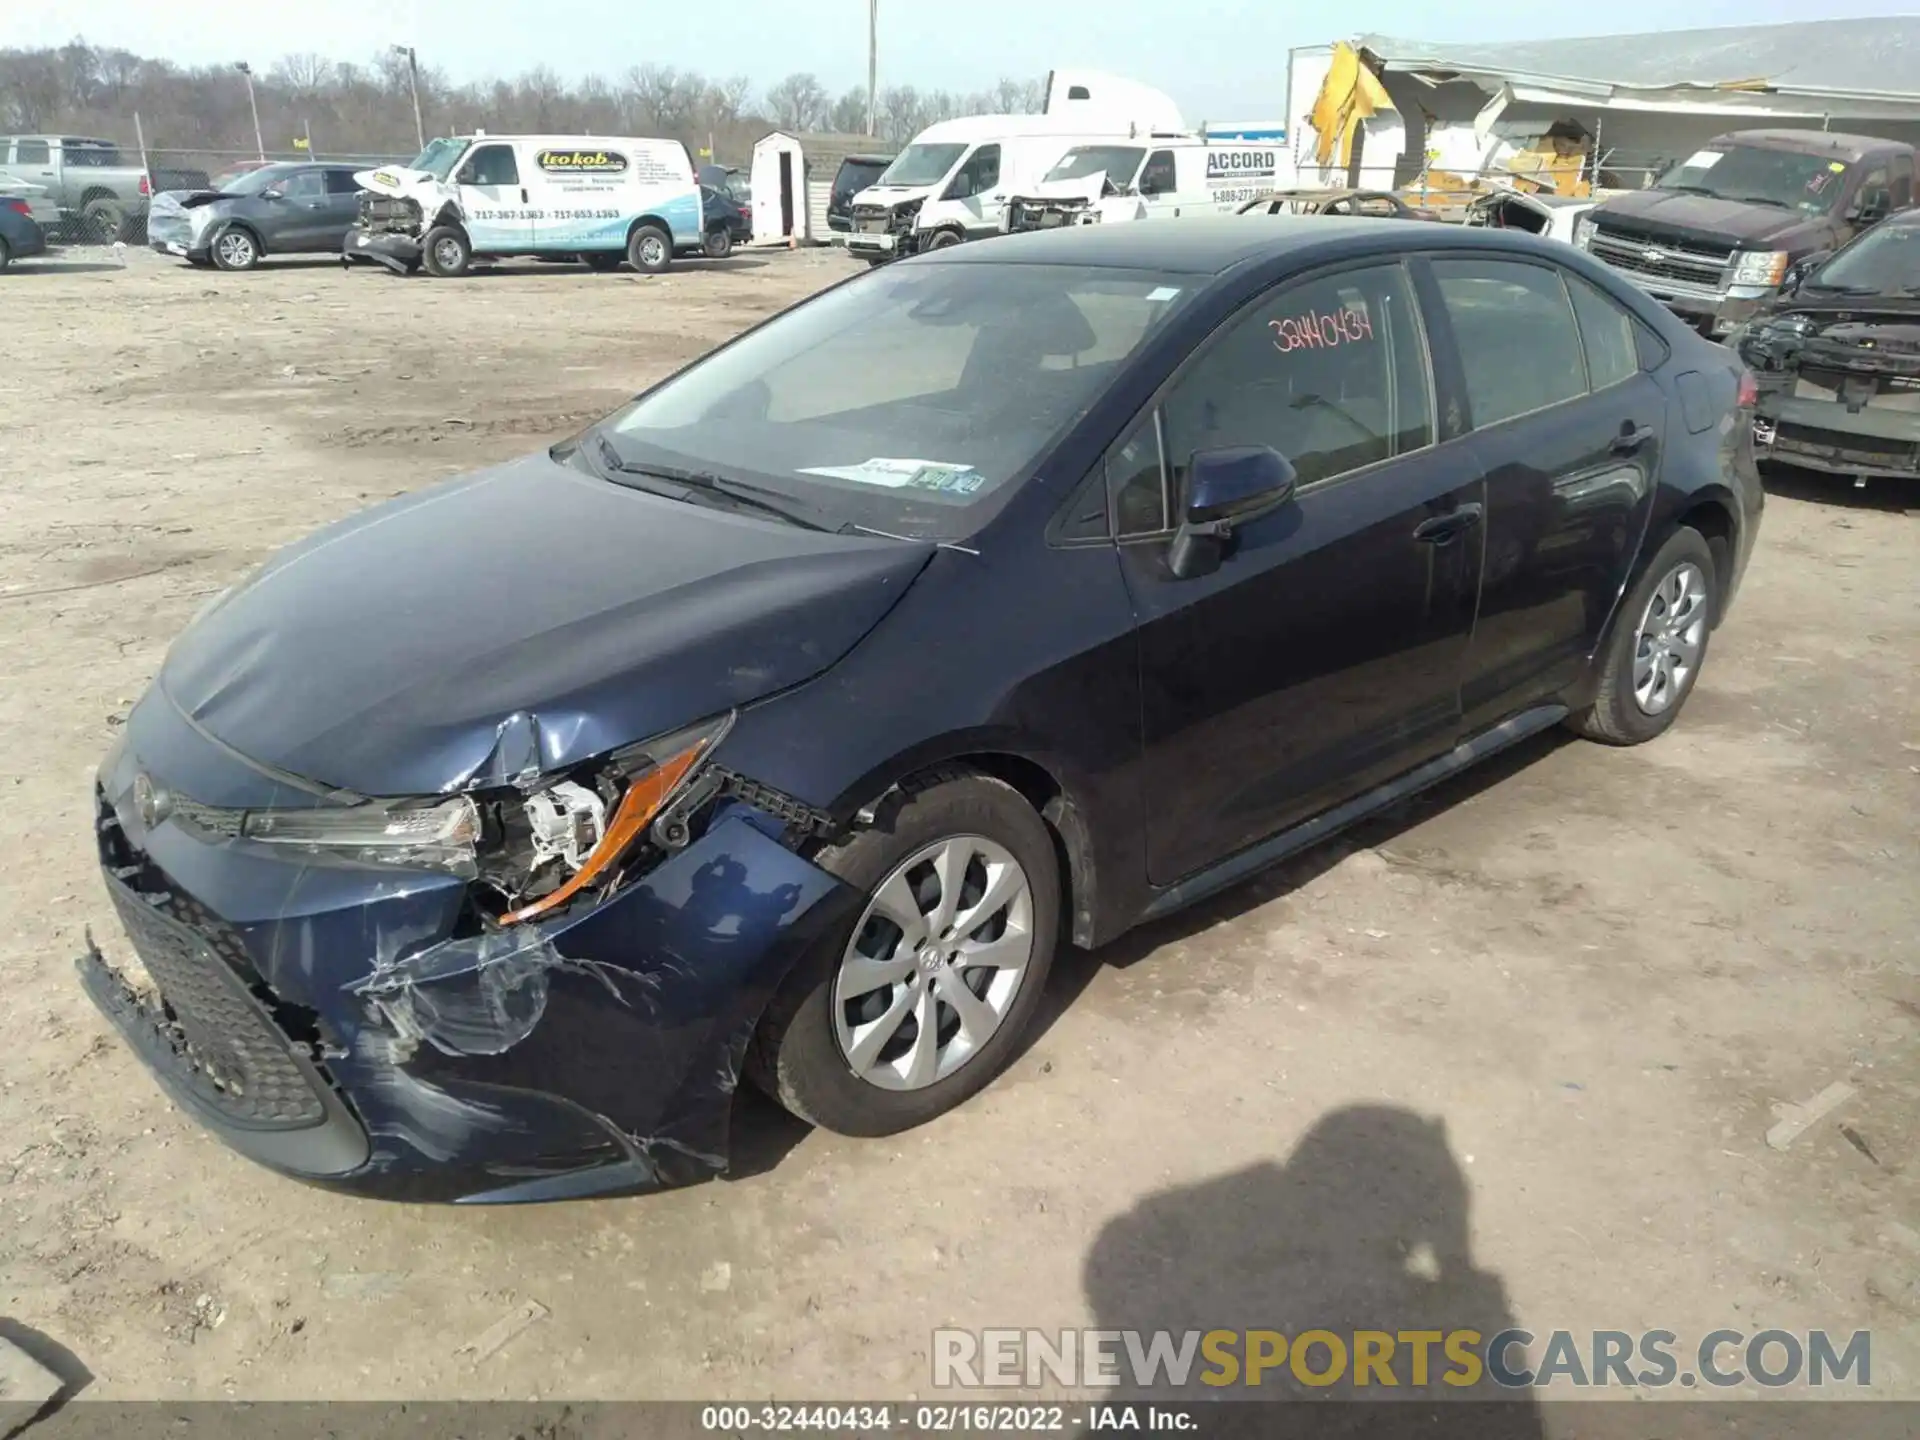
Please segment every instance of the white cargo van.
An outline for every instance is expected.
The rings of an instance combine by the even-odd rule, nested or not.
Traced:
[[[1036,184],[1009,195],[1005,226],[1009,232],[1081,224],[1234,212],[1240,203],[1279,186],[1283,172],[1290,181],[1293,161],[1283,146],[1220,140],[1200,135],[1153,134],[1123,143],[1075,145]]]
[[[846,242],[849,252],[873,263],[1003,232],[1007,195],[1032,189],[1071,146],[1126,143],[1132,130],[1096,114],[976,116],[936,123],[915,136],[871,186],[854,197]]]
[[[354,178],[363,190],[359,222],[346,236],[343,257],[376,261],[405,274],[423,266],[436,276],[463,275],[475,257],[574,255],[594,269],[614,269],[623,261],[649,274],[666,269],[676,253],[699,253],[703,240],[702,199],[691,158],[681,142],[664,139],[570,135],[492,136],[477,131],[473,136],[436,139],[411,164],[358,172]]]

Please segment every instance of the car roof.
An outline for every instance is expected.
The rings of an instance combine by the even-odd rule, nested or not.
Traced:
[[[1194,218],[1148,220],[1124,224],[1064,227],[995,237],[988,243],[955,247],[934,253],[947,263],[1029,263],[1218,275],[1246,261],[1275,259],[1350,244],[1359,252],[1452,248],[1530,249],[1505,232],[1414,220],[1329,216],[1211,216]]]

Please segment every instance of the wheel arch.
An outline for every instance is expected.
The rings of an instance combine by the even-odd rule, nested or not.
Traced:
[[[956,771],[969,771],[996,779],[1014,789],[1038,813],[1053,839],[1062,889],[1062,911],[1072,943],[1086,949],[1098,942],[1098,867],[1090,817],[1082,798],[1084,787],[1075,783],[1062,766],[1006,744],[976,741],[957,741],[932,754],[920,749],[877,768],[852,787],[842,805],[833,807],[836,813],[858,816],[880,813],[887,804],[910,795],[915,789]]]
[[[659,229],[668,236],[670,244],[678,244],[671,224],[662,216],[650,212],[636,217],[630,224],[626,233],[627,244],[631,244],[634,235],[641,227],[650,225]],[[705,235],[704,227],[700,234]]]
[[[110,200],[121,204],[121,197],[110,187],[96,183],[83,189],[80,202],[82,208],[98,200]]]
[[[1714,560],[1715,606],[1713,624],[1716,629],[1725,611],[1725,603],[1733,575],[1734,559],[1738,551],[1739,524],[1737,503],[1731,493],[1717,486],[1687,495],[1672,525],[1661,538],[1662,545],[1675,528],[1692,528],[1702,535]]]
[[[222,222],[208,239],[208,251],[210,252],[221,236],[236,229],[247,234],[253,242],[258,256],[266,257],[270,252],[259,229],[253,224],[243,219],[229,219]]]

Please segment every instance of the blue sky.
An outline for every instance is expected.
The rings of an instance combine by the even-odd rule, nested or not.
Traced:
[[[188,62],[246,59],[263,68],[284,52],[309,51],[360,59],[388,45],[407,42],[456,80],[517,73],[542,62],[571,78],[650,62],[720,74],[747,74],[761,90],[792,70],[812,70],[834,94],[865,81],[867,0],[712,0],[708,3],[637,3],[633,0],[324,0],[279,5],[249,0],[0,0],[0,46],[58,44],[80,33],[92,41]],[[1497,8],[1455,0],[1380,0],[1347,8],[1275,3],[1119,4],[1112,0],[881,0],[881,81],[961,91],[986,87],[1002,75],[1037,75],[1054,66],[1088,66],[1134,77],[1170,92],[1192,119],[1275,117],[1284,106],[1286,49],[1367,31],[1434,40],[1487,41],[1912,12],[1915,0],[1620,0],[1608,5],[1513,5]]]

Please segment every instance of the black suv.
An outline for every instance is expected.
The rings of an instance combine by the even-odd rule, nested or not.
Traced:
[[[829,231],[843,233],[852,231],[851,205],[854,196],[874,184],[894,158],[890,155],[867,154],[849,156],[842,161],[831,187],[827,215]]]

